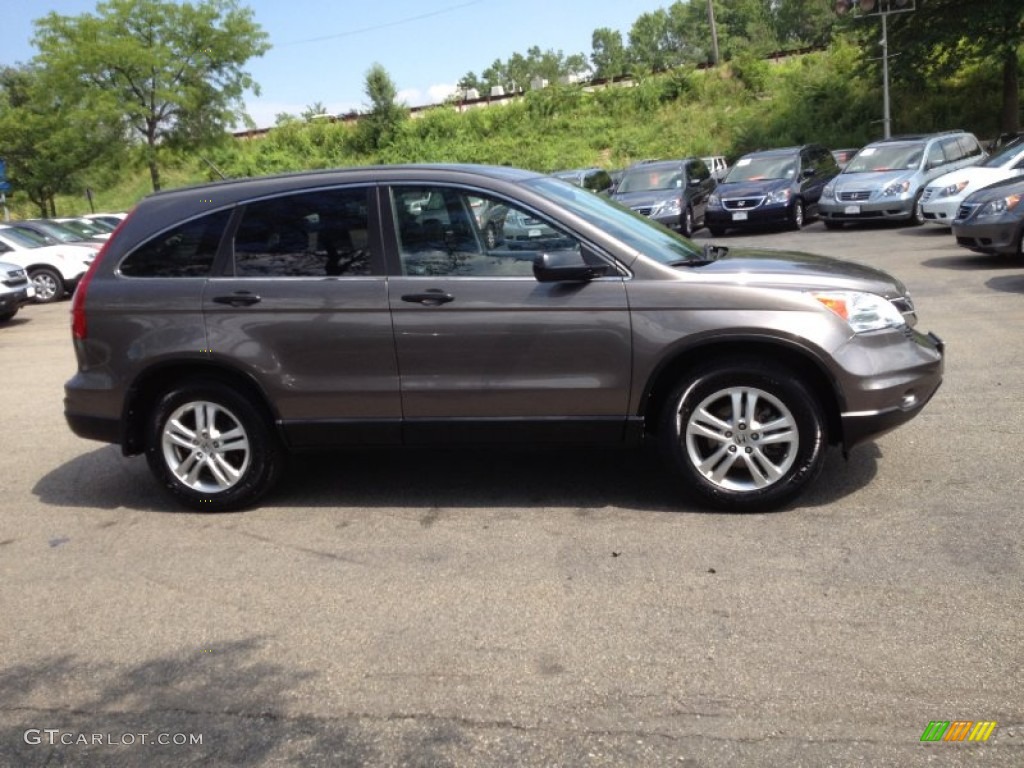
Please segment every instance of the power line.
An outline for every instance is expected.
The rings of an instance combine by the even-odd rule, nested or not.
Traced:
[[[276,47],[286,47],[301,44],[312,43],[342,38],[408,23],[440,15],[481,3],[484,0],[472,0],[464,3],[447,7],[415,16],[371,26],[339,33],[283,43]]]

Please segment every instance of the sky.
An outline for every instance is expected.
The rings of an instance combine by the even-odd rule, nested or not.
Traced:
[[[399,101],[413,107],[442,101],[468,71],[478,75],[497,59],[504,60],[533,46],[590,57],[592,31],[602,27],[619,30],[628,42],[628,32],[638,15],[671,5],[671,0],[377,0],[241,0],[268,34],[273,48],[261,57],[250,60],[246,67],[260,87],[260,95],[246,94],[246,109],[258,127],[272,127],[277,113],[298,114],[318,101],[332,114],[367,108],[364,76],[374,63],[382,64],[399,90]],[[30,41],[34,34],[33,21],[52,12],[68,16],[96,12],[96,0],[1,0],[5,44],[0,49],[0,66],[30,61],[36,52]]]

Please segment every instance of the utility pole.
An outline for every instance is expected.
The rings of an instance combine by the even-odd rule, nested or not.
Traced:
[[[854,9],[858,9],[862,17],[880,16],[882,36],[880,41],[882,52],[881,56],[883,79],[883,138],[891,138],[890,85],[887,18],[892,13],[908,12],[916,9],[916,0],[836,0],[834,8],[836,13],[841,16]]]
[[[712,44],[712,64],[716,67],[719,63],[719,51],[717,30],[714,13],[713,0],[707,0],[708,13]]]

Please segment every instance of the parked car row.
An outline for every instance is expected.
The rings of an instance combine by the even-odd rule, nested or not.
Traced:
[[[0,225],[0,260],[24,271],[31,284],[28,300],[43,303],[58,301],[71,294],[84,275],[100,247],[113,229],[108,222],[98,220],[94,226],[88,226],[78,219],[58,220],[37,219],[11,222]],[[0,308],[0,319],[8,320],[14,315],[8,309]],[[119,221],[125,214],[110,214],[115,220]]]

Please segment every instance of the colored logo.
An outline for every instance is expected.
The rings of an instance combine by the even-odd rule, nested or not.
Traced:
[[[998,722],[992,721],[931,721],[926,728],[921,736],[920,741],[925,742],[936,742],[940,741],[953,742],[971,741],[980,742],[988,741]]]

